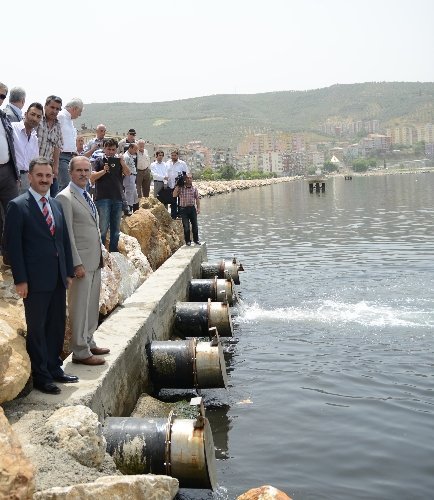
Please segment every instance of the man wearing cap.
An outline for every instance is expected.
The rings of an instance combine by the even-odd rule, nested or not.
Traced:
[[[117,153],[119,154],[123,154],[128,150],[129,144],[134,143],[136,142],[135,137],[136,137],[136,133],[135,129],[131,128],[130,128],[128,132],[127,137],[119,141],[118,146]]]

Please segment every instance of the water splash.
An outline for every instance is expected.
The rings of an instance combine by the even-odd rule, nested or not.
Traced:
[[[423,311],[406,308],[397,308],[372,302],[361,301],[356,303],[349,303],[330,300],[324,300],[313,303],[307,303],[300,307],[285,307],[270,309],[265,309],[256,303],[250,305],[243,303],[239,309],[239,315],[236,322],[243,323],[256,322],[264,320],[270,321],[301,322],[311,322],[333,324],[354,323],[366,326],[387,327],[434,327],[434,314],[430,311]]]

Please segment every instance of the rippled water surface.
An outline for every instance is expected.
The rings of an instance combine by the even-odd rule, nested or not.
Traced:
[[[222,404],[208,411],[217,448],[219,488],[214,497],[228,500],[255,486],[271,484],[297,499],[434,499],[434,339],[434,174],[355,178],[352,182],[339,178],[327,182],[325,194],[310,194],[305,180],[203,199],[200,221],[201,238],[207,242],[209,261],[235,254],[247,269],[241,276],[242,303],[235,312],[236,338],[226,346],[230,386],[227,393],[213,398]]]

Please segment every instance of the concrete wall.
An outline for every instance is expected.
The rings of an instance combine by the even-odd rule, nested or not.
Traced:
[[[63,384],[61,394],[54,396],[48,396],[38,391],[32,391],[26,399],[31,403],[44,403],[50,406],[62,405],[85,404],[98,414],[101,421],[107,416],[122,416],[129,415],[133,409],[139,396],[146,391],[148,384],[148,365],[145,350],[146,344],[153,340],[168,340],[173,326],[175,303],[187,299],[189,282],[193,278],[200,277],[200,265],[206,258],[206,245],[200,246],[183,246],[158,269],[120,306],[102,323],[95,334],[95,339],[98,346],[107,347],[111,349],[104,365],[91,367],[72,363],[71,356],[65,360],[64,367],[66,373],[77,375],[80,379],[79,384]]]

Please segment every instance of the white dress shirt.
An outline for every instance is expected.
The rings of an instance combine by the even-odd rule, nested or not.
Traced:
[[[60,123],[61,127],[62,134],[63,140],[63,147],[62,151],[72,153],[77,151],[76,144],[77,131],[73,124],[72,120],[71,115],[68,110],[64,107],[58,114],[57,118]]]
[[[46,204],[50,215],[53,222],[53,226],[55,226],[55,221],[51,207],[50,202],[50,197],[49,195],[50,191],[48,191],[46,195],[42,195],[38,193],[31,187],[29,187],[29,191],[32,195],[37,203],[42,213],[43,201],[42,203],[41,198],[45,196],[47,200],[47,204]]]
[[[0,119],[0,165],[2,165],[8,163],[10,159],[9,152],[9,148],[7,140],[6,132],[3,125],[2,121]]]
[[[172,160],[170,160],[166,163],[167,167],[168,183],[168,187],[173,188],[175,187],[175,180],[178,175],[183,172],[190,173],[190,170],[187,165],[183,160],[178,159],[174,164]]]
[[[19,171],[29,171],[29,164],[31,160],[39,156],[39,148],[37,135],[35,129],[32,129],[30,137],[27,134],[23,121],[12,123],[14,142],[14,146],[17,164]]]
[[[167,175],[167,166],[165,162],[164,161],[158,162],[156,159],[150,166],[154,181],[164,181],[164,177],[168,176]]]

